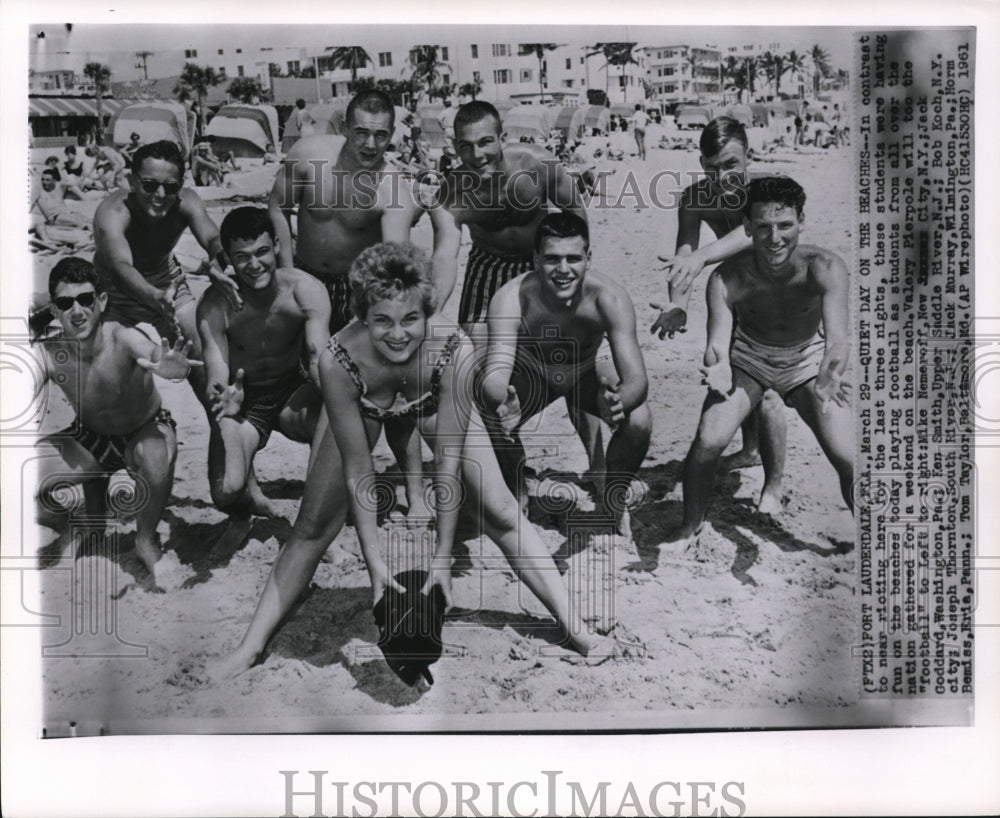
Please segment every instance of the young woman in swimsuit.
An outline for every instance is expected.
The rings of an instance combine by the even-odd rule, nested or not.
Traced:
[[[375,490],[375,472],[371,452],[386,419],[412,417],[435,456],[436,544],[424,590],[425,594],[437,583],[451,606],[451,561],[459,510],[463,503],[479,515],[484,532],[499,546],[512,568],[552,613],[566,634],[566,646],[582,656],[611,655],[614,640],[589,637],[580,616],[570,608],[568,591],[537,530],[521,515],[517,502],[505,486],[492,446],[474,405],[475,357],[472,343],[457,326],[434,314],[435,302],[429,263],[419,250],[408,244],[383,243],[364,250],[351,267],[352,308],[357,319],[334,336],[319,362],[326,412],[318,431],[300,510],[292,535],[279,554],[245,638],[234,653],[209,667],[213,676],[233,676],[255,664],[271,634],[307,586],[325,550],[339,532],[350,508],[377,601],[389,586],[401,591],[379,550]]]

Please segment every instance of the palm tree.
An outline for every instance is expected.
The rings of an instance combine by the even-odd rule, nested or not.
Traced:
[[[798,53],[795,49],[791,49],[784,57],[784,71],[791,75],[800,74],[805,68],[806,55]]]
[[[813,46],[809,55],[813,65],[813,84],[814,96],[818,96],[820,92],[821,80],[828,77],[832,74],[832,69],[830,63],[830,55],[828,51],[817,44]]]
[[[782,77],[787,70],[785,66],[786,56],[767,51],[762,56],[760,61],[769,82],[772,82],[774,86],[774,97],[780,97],[780,82]]]
[[[351,73],[351,82],[356,81],[358,70],[363,69],[374,62],[366,50],[360,46],[348,46],[346,47],[329,47],[325,50],[333,52],[320,58],[324,66],[328,65],[334,69],[349,69]]]
[[[174,92],[180,101],[193,97],[197,100],[198,108],[197,128],[199,135],[204,129],[205,102],[209,88],[219,84],[222,79],[212,67],[206,66],[199,66],[193,63],[185,63],[178,84],[174,87]]]
[[[756,90],[755,85],[758,74],[759,67],[759,61],[753,57],[745,57],[742,64],[742,71],[745,73],[750,100],[752,101]]]
[[[589,57],[599,54],[604,55],[606,62],[604,68],[606,72],[606,93],[607,91],[607,82],[608,68],[613,65],[621,67],[620,85],[623,91],[623,98],[627,100],[627,88],[625,84],[625,68],[629,63],[637,64],[632,52],[637,43],[597,43],[585,57]]]
[[[271,101],[271,91],[263,87],[257,77],[235,77],[228,86],[227,91],[230,97],[242,103],[249,104],[254,104]]]
[[[743,66],[742,62],[736,57],[732,56],[728,56],[724,63],[720,63],[720,69],[727,89],[735,89],[738,94],[738,102],[743,103],[742,97],[744,90],[748,90],[749,84],[749,80]]]
[[[111,70],[107,65],[97,62],[90,62],[85,65],[83,73],[93,86],[97,111],[97,143],[103,142],[103,135],[104,125],[102,99],[110,90]]]
[[[535,55],[538,61],[539,72],[540,102],[544,104],[544,83],[543,60],[546,51],[551,51],[557,48],[558,44],[548,43],[527,43],[525,44],[519,44],[519,56]]]
[[[478,94],[482,92],[483,88],[483,83],[481,77],[475,76],[472,81],[462,84],[459,88],[459,94],[463,96],[470,97],[473,101],[477,99]]]
[[[424,93],[431,99],[443,79],[439,69],[443,67],[451,70],[450,64],[438,60],[439,45],[418,45],[411,49],[409,57],[409,65],[404,70],[404,74],[408,72],[416,94]]]
[[[700,104],[700,92],[697,79],[697,71],[701,64],[700,57],[695,51],[692,47],[688,56],[688,61],[691,71],[692,88],[694,89],[696,96],[696,101]]]

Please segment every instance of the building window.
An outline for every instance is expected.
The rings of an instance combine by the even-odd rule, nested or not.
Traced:
[[[441,49],[441,59],[443,62],[447,62],[449,58],[448,55],[448,47],[444,46]]]
[[[494,57],[505,57],[509,56],[508,51],[508,46],[505,44],[492,44],[492,53]]]
[[[664,69],[664,76],[671,76],[675,73],[675,69],[673,66],[669,66]]]
[[[226,69],[224,66],[220,66],[217,72],[221,80],[226,80]]]
[[[568,88],[572,88],[574,83],[575,82],[571,79],[567,79],[569,80],[563,80],[562,83],[563,87]]]
[[[473,71],[473,81],[476,82],[481,82],[481,73],[478,71]]]
[[[378,57],[380,67],[388,67],[392,66],[392,52],[379,52]]]
[[[185,56],[187,59],[198,58],[198,53],[196,49],[185,49]]]
[[[566,58],[565,62],[565,66],[566,70],[571,70],[571,58]]]
[[[288,74],[292,75],[300,71],[300,61],[296,60],[294,61],[288,61],[287,66]]]
[[[496,69],[493,73],[494,84],[499,85],[511,83],[511,71],[508,69]]]
[[[242,53],[242,49],[240,48],[238,48],[234,51],[238,54],[240,54]]]
[[[471,59],[478,59],[478,44],[471,44]]]
[[[224,49],[218,49],[218,55],[224,55]]]
[[[520,72],[519,81],[522,83],[527,83],[532,82],[533,76],[533,71],[530,69],[521,69]]]
[[[447,87],[451,84],[450,75],[448,74],[442,74],[442,82],[443,86]]]
[[[237,68],[237,72],[239,77],[241,77],[245,76],[244,70],[244,66],[242,65],[238,65]]]

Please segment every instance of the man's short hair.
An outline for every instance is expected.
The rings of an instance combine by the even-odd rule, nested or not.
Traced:
[[[295,103],[296,107],[303,110],[306,104],[304,99],[300,98],[295,101]]]
[[[726,116],[721,116],[712,120],[703,128],[699,143],[700,150],[704,157],[712,157],[721,152],[726,143],[734,139],[738,140],[746,151],[750,147],[744,126],[736,119]]]
[[[83,284],[88,283],[92,284],[96,292],[101,293],[103,289],[102,282],[92,263],[82,258],[72,256],[61,259],[52,269],[49,276],[48,289],[50,297],[54,298],[58,287],[60,283],[75,284]]]
[[[785,207],[794,207],[798,216],[802,215],[806,195],[802,187],[789,177],[765,177],[751,180],[747,187],[747,198],[744,208],[744,215],[748,220],[751,216],[753,205],[759,203],[770,203],[779,204]]]
[[[64,154],[68,155],[76,155],[77,150],[75,145],[67,145],[64,149]]]
[[[43,178],[47,176],[51,178],[55,181],[59,181],[60,178],[58,172],[55,168],[47,168],[42,171],[41,175]]]
[[[368,89],[355,95],[348,104],[345,114],[345,122],[349,128],[355,121],[356,112],[360,110],[375,115],[388,113],[390,117],[389,128],[393,129],[395,122],[395,107],[390,99],[384,92],[374,89]]]
[[[465,128],[490,118],[495,121],[498,132],[502,131],[501,117],[496,108],[488,102],[480,100],[475,100],[458,107],[453,125],[455,135]]]
[[[236,240],[254,241],[266,232],[274,243],[276,239],[274,227],[266,208],[254,206],[244,206],[235,208],[229,212],[223,220],[220,229],[220,236],[223,248],[228,254],[232,242]]]
[[[179,177],[183,179],[185,172],[185,160],[177,144],[170,140],[161,140],[143,145],[136,150],[132,159],[132,170],[136,175],[140,171],[144,162],[148,159],[157,159],[171,163],[178,169]]]
[[[570,238],[576,236],[582,236],[586,249],[589,249],[589,230],[586,220],[573,213],[562,211],[547,214],[539,223],[536,229],[534,241],[535,252],[540,252],[543,243],[546,238]]]
[[[59,161],[58,156],[52,155],[47,157],[44,161],[45,165],[51,165],[49,164],[57,165]]]

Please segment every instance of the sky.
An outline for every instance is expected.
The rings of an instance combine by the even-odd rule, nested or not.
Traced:
[[[503,34],[505,42],[552,42],[587,45],[597,42],[636,42],[640,45],[714,45],[724,50],[729,45],[781,41],[783,47],[808,52],[815,43],[829,50],[833,67],[850,69],[849,28],[818,27],[798,28],[766,27],[646,26],[610,26],[430,25],[228,25],[208,24],[194,25],[132,24],[110,25],[75,23],[68,38],[60,22],[31,25],[29,35],[32,52],[41,43],[33,36],[43,29],[47,34],[43,48],[79,52],[125,51],[229,47],[290,46],[312,48],[343,45],[383,45],[404,48],[441,39],[474,42]]]

